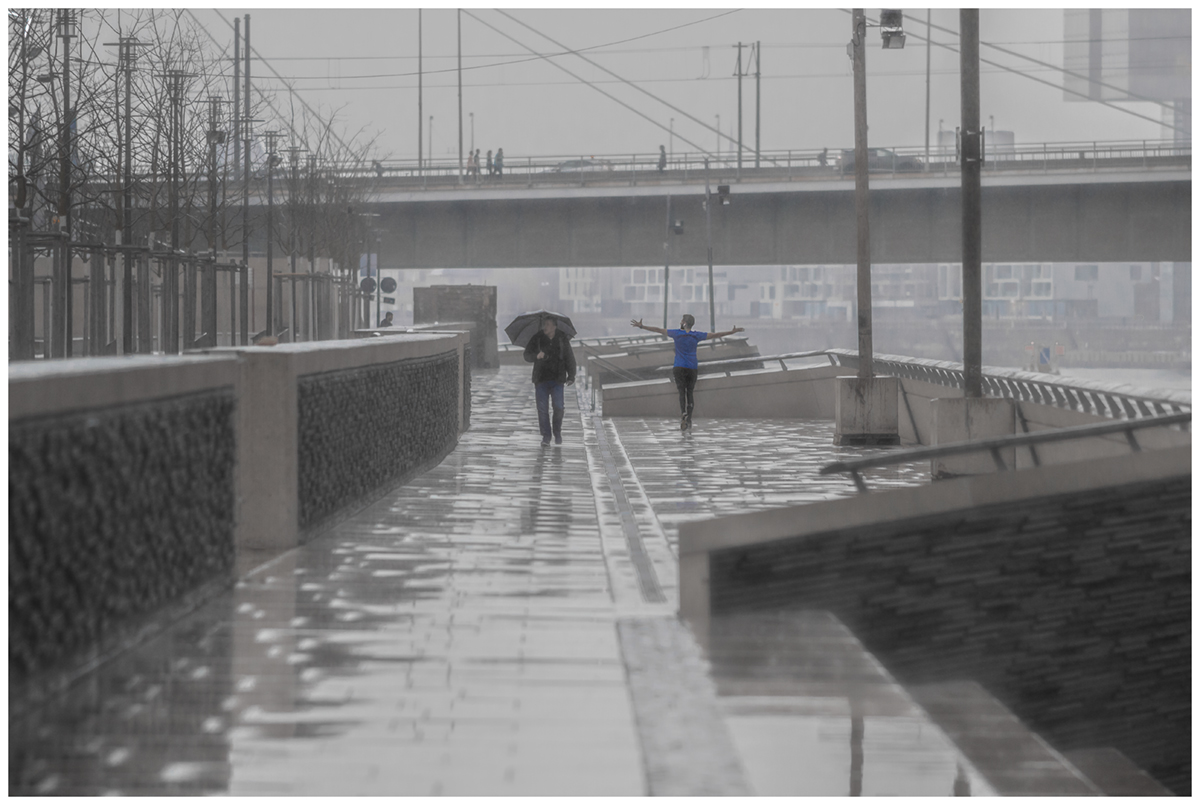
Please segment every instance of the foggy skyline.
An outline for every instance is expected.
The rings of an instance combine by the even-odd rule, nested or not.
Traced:
[[[509,160],[528,154],[574,156],[648,154],[670,144],[670,134],[516,43],[545,55],[572,49],[594,48],[584,55],[699,120],[737,138],[736,43],[762,42],[761,146],[764,151],[852,147],[851,64],[844,50],[850,34],[850,15],[838,9],[753,9],[692,8],[642,11],[619,9],[463,10],[463,151],[471,147],[470,113],[474,113],[474,145],[483,152],[503,147]],[[378,136],[379,156],[407,160],[417,156],[417,9],[320,10],[295,8],[191,10],[220,43],[232,43],[232,17],[251,14],[253,49],[326,116],[335,108],[347,131]],[[985,47],[981,56],[1055,84],[1060,89],[983,64],[981,78],[982,120],[987,126],[1014,132],[1017,145],[1044,142],[1163,138],[1163,126],[1095,103],[1064,101],[1061,72]],[[925,139],[925,9],[905,10],[906,48],[883,51],[876,30],[868,30],[868,109],[871,145],[922,147]],[[458,117],[455,8],[432,8],[423,12],[425,153],[429,153],[429,116],[433,116],[433,159],[457,159]],[[981,39],[1053,65],[1063,65],[1063,10],[984,9],[981,13]],[[667,128],[674,117],[674,151],[716,150],[718,135],[572,54],[552,59]],[[958,53],[934,46],[931,62],[930,143],[936,148],[938,127],[953,131],[959,119]],[[755,136],[755,83],[749,49],[743,48],[743,144],[752,153]],[[254,62],[254,85],[275,91],[275,108],[287,115],[288,89],[259,62]],[[933,25],[957,32],[958,9],[934,9]],[[1157,120],[1163,116],[1160,104],[1137,102],[1119,105]],[[934,29],[933,40],[957,47],[956,34]],[[721,152],[734,150],[729,139],[721,138]]]

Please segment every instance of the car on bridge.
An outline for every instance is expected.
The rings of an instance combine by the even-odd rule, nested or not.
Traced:
[[[602,171],[612,171],[614,168],[613,163],[607,160],[591,158],[593,159],[582,159],[565,161],[545,172],[560,173],[568,173]]]
[[[883,148],[868,148],[868,171],[872,173],[922,171],[924,166],[921,160],[914,156],[901,155],[891,150]],[[855,169],[855,149],[843,149],[839,161],[839,169],[843,174],[852,173]]]

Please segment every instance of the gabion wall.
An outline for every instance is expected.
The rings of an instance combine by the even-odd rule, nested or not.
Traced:
[[[471,372],[472,361],[473,359],[470,345],[469,344],[464,347],[463,366],[463,375],[462,379],[463,385],[463,429],[466,430],[470,427],[471,403],[471,385],[472,381]]]
[[[230,389],[129,406],[12,422],[9,431],[9,669],[17,681],[96,641],[121,620],[151,612],[204,583],[230,571],[234,560],[235,400]]]
[[[712,553],[710,574],[712,613],[799,608],[832,610],[902,683],[919,683],[958,679],[974,679],[1061,750],[1112,745],[1177,794],[1191,794],[1191,475],[1177,478],[996,505],[841,530]]]
[[[299,524],[302,531],[310,533],[347,507],[366,502],[382,488],[399,483],[414,472],[445,455],[456,445],[458,429],[458,360],[456,351],[424,358],[305,376],[298,379],[299,475]]]

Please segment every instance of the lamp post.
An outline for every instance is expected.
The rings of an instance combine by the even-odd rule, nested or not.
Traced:
[[[474,127],[474,112],[469,112],[470,124],[470,149],[468,153],[471,157],[474,153],[475,148]]]
[[[674,118],[672,117],[669,124],[669,155],[673,160],[673,128]]]

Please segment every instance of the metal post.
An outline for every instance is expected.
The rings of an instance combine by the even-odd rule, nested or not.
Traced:
[[[216,270],[218,245],[217,234],[217,201],[218,193],[217,146],[224,138],[217,128],[220,98],[215,96],[210,96],[210,127],[209,131],[210,149],[209,203],[210,221],[210,262],[202,275],[201,298],[201,328],[206,334],[203,346],[210,347],[217,347],[217,287]]]
[[[982,303],[981,298],[981,163],[983,158],[979,125],[980,96],[979,73],[979,9],[960,9],[960,53],[962,132],[961,158],[963,309],[963,352],[965,397],[982,397],[981,366]]]
[[[70,244],[73,232],[70,176],[73,114],[70,102],[70,41],[73,36],[74,12],[66,9],[59,11],[59,37],[63,39],[63,112],[59,156],[60,182],[58,211],[61,229],[66,232],[62,247],[63,253],[60,263],[60,271],[55,283],[55,301],[54,322],[58,345],[54,351],[55,357],[71,357],[73,350],[73,335],[72,304],[73,300],[71,251]]]
[[[757,41],[755,47],[755,60],[756,70],[755,74],[756,82],[756,111],[755,132],[756,136],[755,155],[755,167],[760,168],[761,146],[761,141],[760,137],[761,131],[761,41]]]
[[[870,381],[873,377],[872,311],[871,298],[871,267],[869,225],[868,141],[865,49],[866,51],[866,24],[863,9],[853,9],[853,60],[855,147],[855,201],[857,225],[857,287],[859,359],[858,376],[861,381]]]
[[[664,244],[664,253],[665,257],[663,295],[663,328],[668,329],[669,274],[670,268],[670,244],[672,229],[672,222],[671,197],[668,193],[667,200],[667,217]]]
[[[376,274],[376,286],[375,290],[376,306],[375,317],[376,327],[378,327],[381,315],[382,281],[382,264],[381,239],[377,234],[376,239],[377,269]]]
[[[273,218],[273,171],[275,155],[275,142],[278,132],[273,131],[265,133],[268,140],[267,151],[267,200],[266,245],[266,329],[269,336],[274,336],[276,332],[276,326],[274,304],[273,243],[274,239]]]
[[[929,170],[930,152],[930,129],[931,107],[931,64],[932,34],[933,30],[931,24],[932,10],[928,8],[927,13],[926,68],[925,126],[925,171]]]
[[[743,110],[742,97],[742,80],[743,76],[742,53],[743,44],[740,41],[737,45],[737,66],[738,108],[737,167],[739,174],[742,167],[742,157],[743,145],[742,114]]]
[[[423,59],[422,10],[418,8],[418,128],[418,172],[423,174],[423,158],[424,154],[423,135]]]
[[[709,284],[710,320],[710,332],[716,332],[715,315],[715,303],[713,297],[713,267],[711,225],[711,198],[708,169],[708,160],[705,158],[705,181],[706,185],[705,192],[706,232]]]
[[[240,282],[239,306],[240,312],[240,344],[244,346],[249,344],[250,314],[249,247],[249,192],[251,177],[251,125],[250,14],[244,16],[245,26],[245,39],[244,56],[245,60],[244,91],[244,111],[242,121],[244,127],[243,158],[243,224],[242,231],[243,259],[239,270]]]
[[[125,73],[123,187],[123,229],[122,246],[132,247],[133,241],[132,208],[132,164],[131,91],[133,64],[133,45],[130,38],[121,38],[120,58],[123,62]],[[133,297],[133,264],[135,256],[131,248],[127,248],[124,253],[123,322],[122,352],[129,354],[134,352]]]
[[[137,270],[137,320],[138,342],[137,351],[142,354],[150,354],[153,350],[153,337],[152,330],[150,265],[149,267],[150,254],[148,249],[145,253],[138,255]]]
[[[461,40],[461,9],[457,10],[457,65],[458,87],[458,183],[463,184],[463,125],[462,102],[462,68],[461,59],[462,55]]]

